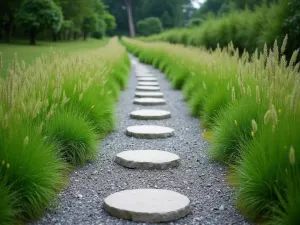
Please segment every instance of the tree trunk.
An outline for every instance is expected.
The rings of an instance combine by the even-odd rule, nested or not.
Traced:
[[[59,40],[60,42],[61,38],[61,32],[58,32],[57,35],[57,40]]]
[[[8,23],[5,23],[3,27],[4,27],[5,37],[7,42],[11,42],[10,41],[11,32],[13,23],[13,18],[11,17],[10,16],[7,22]]]
[[[35,45],[36,43],[36,36],[37,32],[35,28],[31,28],[30,31],[30,43],[31,45]]]
[[[52,35],[52,40],[53,42],[57,42],[57,33],[53,32]]]
[[[128,20],[129,27],[130,33],[130,35],[132,38],[135,37],[135,28],[133,20],[132,11],[132,5],[131,0],[125,0],[126,8],[127,8]]]
[[[87,32],[83,32],[83,39],[86,40],[87,36]]]
[[[74,40],[77,40],[77,32],[74,32],[73,37]]]

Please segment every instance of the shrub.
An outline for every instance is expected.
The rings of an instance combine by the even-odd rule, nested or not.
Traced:
[[[27,0],[23,2],[23,3],[17,15],[17,20],[22,26],[27,27],[30,31],[30,44],[36,44],[36,37],[37,33],[47,28],[57,32],[60,28],[62,24],[63,18],[62,12],[60,7],[53,1],[49,0]]]
[[[192,18],[189,22],[187,26],[190,27],[199,26],[203,23],[203,19],[199,18]]]
[[[140,34],[144,36],[147,36],[152,34],[156,34],[162,32],[163,28],[162,23],[159,18],[154,17],[150,17],[143,20],[138,21],[137,25],[137,29]]]

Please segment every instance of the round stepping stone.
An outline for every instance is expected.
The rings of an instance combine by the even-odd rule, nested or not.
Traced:
[[[179,219],[188,215],[191,211],[190,206],[189,207],[190,202],[189,198],[179,193],[170,190],[158,189],[135,189],[131,190],[126,190],[115,193],[109,196],[104,199],[104,209],[111,215],[121,219],[130,220],[140,222],[155,223],[173,221]]]
[[[126,133],[128,136],[132,136],[138,138],[154,139],[157,138],[166,138],[174,135],[174,129],[166,127],[159,126],[153,125],[137,125],[135,126],[131,126],[127,128]]]
[[[144,78],[149,77],[150,78],[154,78],[155,76],[151,74],[139,74],[135,76],[138,78]]]
[[[154,77],[142,77],[138,78],[138,81],[156,81],[158,80]]]
[[[137,110],[130,113],[130,117],[134,119],[147,120],[153,120],[166,119],[171,117],[171,113],[169,111],[159,110],[150,110],[144,109],[142,110]]]
[[[160,91],[160,87],[148,86],[138,86],[137,85],[136,90],[141,91]]]
[[[175,154],[166,151],[154,150],[130,150],[128,151],[124,151],[116,155],[115,161],[119,164],[125,167],[135,169],[143,169],[147,170],[156,169],[166,169],[176,167],[179,165],[179,157]]]
[[[162,105],[166,104],[166,101],[164,99],[158,98],[135,98],[133,102],[134,104],[147,106],[158,105]]]
[[[159,86],[159,83],[157,82],[149,82],[145,81],[143,82],[144,81],[138,82],[137,86],[138,85],[139,86]]]
[[[162,92],[136,92],[135,95],[135,97],[142,98],[146,97],[157,98],[162,98],[164,96]]]

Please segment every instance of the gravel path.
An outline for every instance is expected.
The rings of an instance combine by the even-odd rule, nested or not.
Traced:
[[[140,106],[132,104],[137,80],[134,69],[131,73],[128,87],[122,94],[117,106],[117,116],[118,120],[116,131],[107,136],[100,146],[101,151],[97,160],[71,174],[69,186],[59,195],[60,199],[57,206],[53,209],[49,209],[41,219],[33,224],[44,224],[69,225],[82,224],[86,225],[99,224],[125,225],[130,224],[146,224],[120,220],[109,216],[102,208],[103,199],[113,193],[124,189],[147,188],[160,188],[173,190],[190,197],[192,208],[192,215],[168,224],[185,224],[189,225],[196,224],[249,224],[243,217],[239,215],[233,204],[232,189],[226,185],[226,173],[224,167],[209,160],[207,156],[208,145],[200,135],[199,120],[191,116],[180,92],[172,90],[170,85],[162,73],[149,66],[144,65],[154,73],[157,78],[167,104],[163,106]],[[116,153],[126,150],[138,150],[140,149],[156,149],[169,151],[175,153],[181,157],[181,164],[178,168],[161,171],[142,171],[123,168],[112,161]],[[143,124],[168,126],[175,129],[175,136],[165,139],[150,140],[133,138],[125,135],[126,127]],[[130,119],[129,115],[132,110],[145,109],[161,109],[171,111],[172,118],[158,121],[145,121]]]

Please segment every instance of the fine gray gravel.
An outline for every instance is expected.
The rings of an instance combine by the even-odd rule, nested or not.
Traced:
[[[240,225],[249,224],[238,212],[234,206],[233,190],[226,183],[226,172],[224,167],[209,160],[207,155],[208,143],[203,140],[200,134],[199,120],[191,116],[180,92],[173,90],[163,74],[151,67],[146,65],[156,76],[167,104],[162,106],[140,106],[132,104],[137,80],[134,69],[132,70],[128,87],[122,94],[117,106],[117,116],[118,120],[116,131],[107,136],[100,146],[101,150],[98,159],[79,169],[71,174],[69,184],[60,195],[56,207],[47,210],[41,219],[33,224],[51,225],[49,224],[63,225],[80,224],[84,225],[101,224],[117,225],[144,224],[121,220],[111,217],[104,211],[102,206],[104,198],[113,193],[122,190],[140,188],[159,188],[173,190],[185,195],[191,199],[192,214],[184,218],[167,224],[193,225],[200,224],[218,224],[222,225],[229,224],[235,224]],[[114,162],[114,158],[117,153],[126,150],[138,150],[140,149],[155,149],[169,151],[177,154],[181,159],[181,165],[177,168],[150,171],[144,170],[137,170],[124,168]],[[142,124],[168,126],[175,129],[175,136],[165,139],[139,139],[125,136],[125,130],[129,126]],[[170,111],[172,115],[171,119],[148,121],[130,119],[130,112],[139,109],[160,109]]]

